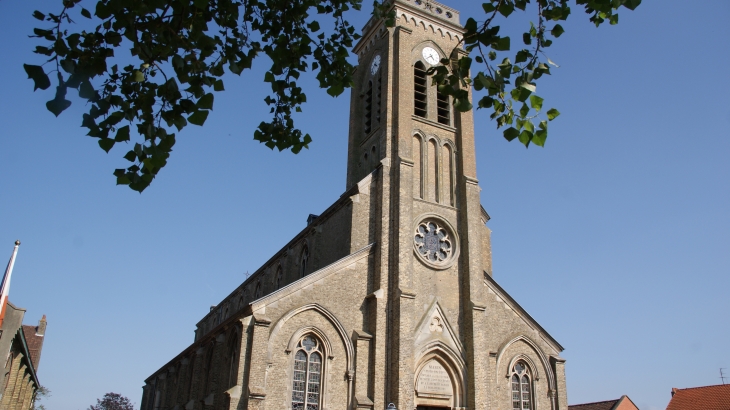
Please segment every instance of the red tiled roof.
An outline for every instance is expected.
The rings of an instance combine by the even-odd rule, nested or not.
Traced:
[[[31,357],[30,358],[33,364],[34,369],[37,371],[39,364],[42,348],[44,337],[36,334],[37,328],[36,326],[28,325],[22,325],[23,330],[26,341],[28,345],[28,349]]]
[[[570,405],[568,407],[569,410],[612,410],[616,404],[621,400],[619,398],[614,400],[604,401],[600,402],[588,403],[584,404]]]
[[[667,407],[667,410],[730,410],[730,384],[725,385],[719,385],[680,389],[672,389],[673,395]]]

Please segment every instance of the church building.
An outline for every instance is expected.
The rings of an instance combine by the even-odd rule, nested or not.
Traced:
[[[430,0],[394,0],[395,27],[373,18],[364,26],[362,40],[353,48],[359,60],[351,95],[347,178],[344,194],[320,215],[309,215],[307,226],[197,323],[194,343],[145,379],[141,410],[232,410],[236,409],[281,410],[346,410],[365,409],[434,410],[438,409],[501,410],[568,410],[562,347],[492,278],[489,217],[480,203],[480,186],[477,178],[472,111],[461,113],[453,109],[450,99],[434,87],[426,71],[442,59],[459,57],[463,32],[458,11]]]

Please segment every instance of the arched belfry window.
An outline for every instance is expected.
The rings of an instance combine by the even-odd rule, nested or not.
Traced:
[[[311,335],[305,335],[298,343],[294,358],[294,362],[292,392],[292,410],[319,410],[321,391],[323,353],[320,341]]]
[[[308,263],[309,255],[308,247],[305,245],[303,249],[301,254],[300,265],[300,278],[306,276],[307,272],[307,267]]]
[[[373,91],[373,82],[369,80],[368,84],[365,97],[365,117],[364,132],[366,135],[371,132],[372,126],[372,113]]]
[[[381,107],[382,103],[381,99],[382,93],[382,76],[379,72],[376,79],[375,96],[375,120],[379,126],[381,122]]]
[[[529,369],[524,362],[518,361],[512,368],[511,376],[512,396],[513,410],[533,410],[532,401],[531,376]]]
[[[425,118],[427,117],[427,82],[426,69],[424,65],[420,60],[414,64],[414,115]]]

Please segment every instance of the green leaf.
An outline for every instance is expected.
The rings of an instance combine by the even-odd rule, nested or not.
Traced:
[[[89,11],[86,9],[82,7],[81,10],[81,15],[89,19],[93,18],[92,17]]]
[[[530,105],[532,109],[539,112],[542,107],[544,99],[536,95],[531,95],[530,98]]]
[[[205,122],[209,113],[209,111],[205,110],[198,110],[191,115],[187,118],[188,122],[195,125],[202,126]]]
[[[212,110],[213,106],[214,97],[212,93],[208,93],[199,99],[196,105],[198,108],[203,109]]]
[[[37,10],[35,10],[32,15],[35,18],[41,21],[42,21],[45,19],[45,15],[39,11]]]
[[[525,105],[524,102],[520,110],[520,116],[523,118],[527,117],[527,115],[529,112],[529,108],[526,103]]]
[[[532,40],[530,33],[523,33],[523,41],[525,45],[530,45]]]
[[[459,111],[462,112],[466,112],[472,109],[472,105],[468,99],[466,98],[455,98],[454,101],[454,108]]]
[[[541,129],[534,134],[532,139],[531,141],[532,143],[541,147],[544,147],[545,141],[547,137],[547,130]]]
[[[510,128],[505,129],[503,133],[504,138],[508,140],[508,141],[512,141],[513,140],[520,134],[518,130],[513,127],[508,127]]]
[[[519,141],[525,145],[527,147],[528,147],[530,142],[533,137],[533,133],[526,130],[523,130],[519,135]]]
[[[100,146],[104,151],[108,153],[113,146],[114,146],[115,142],[114,140],[107,138],[103,138],[98,141],[99,146]]]
[[[143,82],[145,79],[144,73],[138,70],[135,70],[133,73],[132,77],[132,81],[137,82]]]
[[[551,108],[552,109],[548,110],[546,114],[547,114],[549,120],[551,121],[560,115],[560,113],[557,109]]]
[[[489,13],[494,12],[492,11],[496,10],[495,6],[490,3],[483,3],[482,6],[484,10],[484,12],[488,14]]]
[[[44,90],[50,87],[51,84],[49,78],[45,73],[41,66],[24,64],[24,68],[27,74],[28,74],[28,78],[34,80],[34,91],[38,89]]]
[[[114,141],[118,142],[129,141],[130,139],[130,127],[127,125],[117,129],[117,132]]]
[[[219,79],[215,81],[213,87],[215,92],[216,91],[224,91],[224,85],[222,80],[220,79]]]
[[[609,21],[610,23],[610,25],[614,25],[618,24],[619,20],[619,15],[617,14],[612,14]]]
[[[557,24],[556,24],[551,31],[551,33],[553,36],[557,38],[558,37],[564,33],[564,30],[561,25]]]
[[[501,14],[505,17],[508,17],[514,10],[514,4],[511,2],[507,1],[505,2],[504,2],[500,5],[498,10],[500,14]]]
[[[519,86],[530,91],[531,92],[535,92],[536,90],[536,86],[527,82],[524,82]]]
[[[85,81],[80,84],[79,89],[79,96],[82,98],[88,99],[92,99],[95,95],[95,91],[93,87],[90,82],[86,81]]]
[[[506,51],[510,50],[510,37],[500,37],[498,40],[492,43],[492,48],[498,51]]]

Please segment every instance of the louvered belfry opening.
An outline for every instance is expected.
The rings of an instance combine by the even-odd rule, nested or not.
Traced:
[[[365,120],[364,131],[366,135],[371,131],[372,127],[372,109],[373,89],[373,85],[372,81],[369,81],[366,93],[365,106]]]
[[[376,101],[375,108],[375,120],[379,126],[381,119],[381,106],[382,84],[382,76],[378,75],[376,82],[376,86],[375,93],[376,91],[375,100]]]
[[[414,67],[414,115],[425,118],[427,117],[427,86],[426,69],[422,62],[418,61]]]
[[[445,125],[450,125],[450,117],[449,100],[448,96],[440,92],[437,92],[437,112],[438,122]]]

